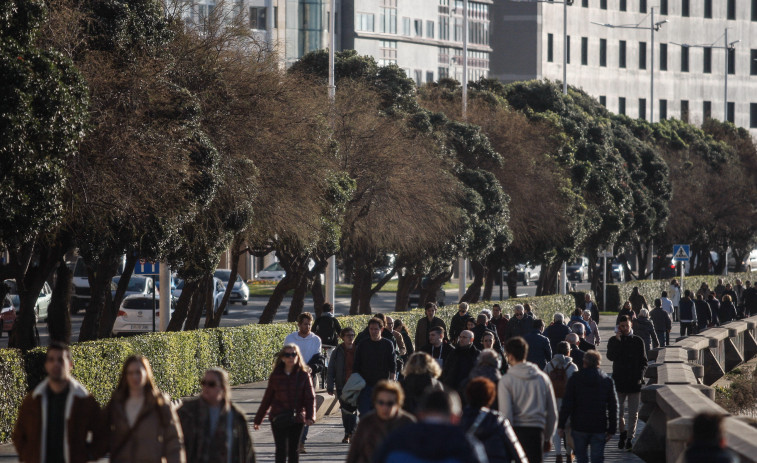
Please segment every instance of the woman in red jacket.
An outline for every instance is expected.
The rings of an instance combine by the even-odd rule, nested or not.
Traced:
[[[309,369],[302,357],[298,346],[294,344],[286,344],[278,354],[263,398],[254,420],[254,429],[258,430],[266,414],[270,410],[270,419],[276,448],[275,453],[275,463],[285,463],[287,459],[291,463],[298,463],[297,449],[304,424],[313,425],[315,418],[315,395]]]

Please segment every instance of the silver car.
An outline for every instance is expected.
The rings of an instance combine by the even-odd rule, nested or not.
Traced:
[[[43,322],[47,321],[48,315],[48,310],[52,296],[52,291],[47,282],[45,282],[37,300],[35,307],[35,320],[38,322]],[[11,301],[16,308],[20,307],[20,299],[16,283],[14,279],[9,279],[4,281],[5,285],[9,288],[9,293]]]

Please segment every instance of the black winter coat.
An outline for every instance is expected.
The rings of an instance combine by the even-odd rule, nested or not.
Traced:
[[[737,319],[738,318],[736,309],[733,303],[729,301],[730,302],[722,302],[719,309],[718,313],[718,317],[721,324],[729,322]]]
[[[588,368],[575,373],[568,379],[565,392],[559,414],[558,428],[564,429],[567,421],[570,417],[572,429],[579,432],[596,433],[605,433],[614,434],[616,430],[618,410],[618,403],[613,380],[598,368]]]
[[[511,437],[514,437],[514,432],[508,421],[497,412],[489,410],[486,414],[485,418],[481,421],[474,434],[477,439],[483,444],[486,454],[490,463],[509,463],[513,460],[518,461],[517,451]],[[465,407],[461,418],[460,425],[465,431],[469,430],[479,416],[481,409],[477,409],[470,407]]]
[[[642,386],[647,365],[647,358],[643,340],[638,336],[631,334],[628,336],[621,336],[619,340],[617,336],[610,338],[607,344],[607,359],[613,362],[613,370],[612,377],[614,381],[617,392],[631,393],[640,392]]]

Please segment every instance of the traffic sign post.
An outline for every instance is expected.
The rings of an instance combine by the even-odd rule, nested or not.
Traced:
[[[144,259],[139,259],[134,268],[133,274],[138,275],[159,275],[159,262],[151,262]]]
[[[690,260],[690,246],[682,244],[677,244],[673,246],[673,259],[681,262]]]

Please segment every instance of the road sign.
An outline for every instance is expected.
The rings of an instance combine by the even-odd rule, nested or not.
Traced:
[[[688,245],[678,244],[673,246],[673,259],[676,261],[689,261],[690,257],[690,246]]]
[[[138,275],[155,275],[159,274],[159,262],[151,262],[144,259],[139,259],[136,264],[134,270],[133,274]]]

